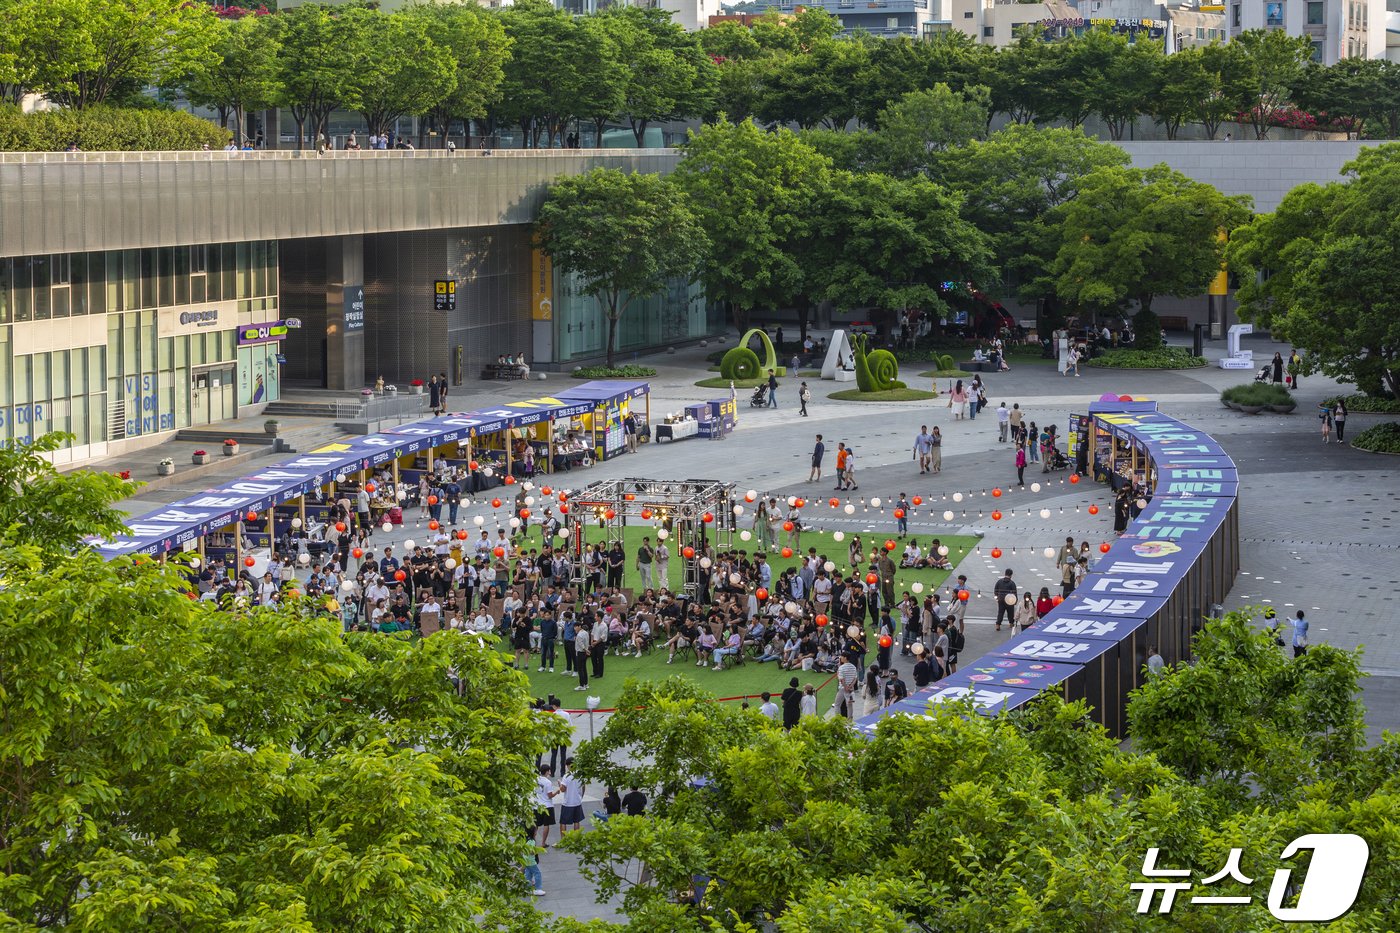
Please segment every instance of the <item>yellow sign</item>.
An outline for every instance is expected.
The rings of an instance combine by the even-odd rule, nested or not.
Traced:
[[[1208,296],[1224,296],[1228,294],[1228,272],[1223,260],[1220,269],[1210,282],[1208,289]],[[1226,231],[1220,230],[1217,234],[1217,240],[1223,244],[1227,239]]]
[[[312,451],[312,453],[332,453],[345,452],[351,449],[349,444],[332,443]]]
[[[553,316],[552,260],[541,249],[535,248],[532,252],[532,321],[551,321]]]

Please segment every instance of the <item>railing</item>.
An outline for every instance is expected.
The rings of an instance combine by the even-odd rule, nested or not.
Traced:
[[[152,162],[284,161],[306,159],[348,160],[377,158],[387,159],[516,158],[534,158],[582,155],[667,154],[671,149],[512,149],[459,149],[454,152],[440,149],[392,150],[330,150],[320,153],[313,149],[239,150],[235,151],[219,150],[32,152],[0,152],[0,163],[65,163]]]
[[[428,395],[399,394],[394,396],[378,396],[356,400],[336,400],[335,405],[337,422],[365,423],[370,425],[391,420],[402,420],[418,416],[427,410]]]

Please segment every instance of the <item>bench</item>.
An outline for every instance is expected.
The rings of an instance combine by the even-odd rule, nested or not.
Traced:
[[[505,364],[493,363],[483,366],[481,379],[486,380],[511,380],[524,379],[525,375],[520,366],[516,364]]]
[[[1189,330],[1188,320],[1186,316],[1158,316],[1162,329],[1172,331],[1185,332]]]

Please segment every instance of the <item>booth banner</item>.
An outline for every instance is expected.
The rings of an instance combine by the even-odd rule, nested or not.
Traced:
[[[970,700],[980,714],[994,716],[1029,703],[1040,693],[1037,687],[1026,688],[974,683],[965,672],[960,671],[928,687],[916,691],[907,698],[876,713],[856,721],[856,728],[866,735],[873,734],[881,719],[897,715],[927,717],[935,705]]]
[[[1024,689],[1041,690],[1054,687],[1069,678],[1079,668],[1071,664],[1059,664],[1008,657],[985,656],[969,665],[964,665],[957,673],[966,675],[967,680],[974,684],[1000,687],[1007,686]]]

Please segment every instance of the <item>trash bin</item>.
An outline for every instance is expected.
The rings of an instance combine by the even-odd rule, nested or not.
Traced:
[[[1192,355],[1199,357],[1203,356],[1204,333],[1208,325],[1197,323],[1194,327]]]

